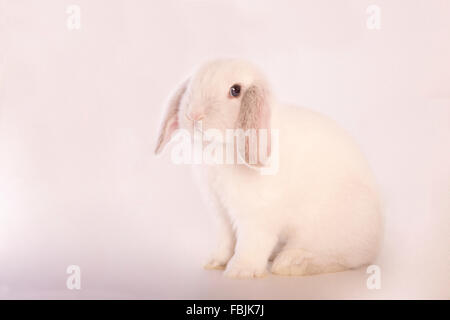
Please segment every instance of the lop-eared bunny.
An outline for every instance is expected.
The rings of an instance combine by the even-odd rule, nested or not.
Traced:
[[[278,135],[268,134],[266,143],[256,148],[267,152],[270,161],[261,158],[249,165],[249,139],[246,140],[245,154],[236,151],[237,156],[246,159],[234,163],[193,165],[205,193],[215,206],[218,225],[218,244],[205,267],[211,269],[226,268],[225,276],[236,278],[250,278],[264,275],[270,257],[274,258],[271,268],[272,273],[283,275],[305,275],[341,271],[370,263],[374,259],[379,246],[381,231],[381,208],[375,182],[366,161],[350,137],[330,119],[307,109],[279,104],[273,97],[266,81],[257,68],[248,62],[237,60],[217,60],[205,64],[179,86],[170,98],[163,120],[155,153],[159,153],[179,128],[190,133],[206,132],[209,128],[223,133],[228,129],[255,129],[259,137],[263,129]],[[277,170],[261,175],[261,170],[273,164],[273,159],[277,159]]]

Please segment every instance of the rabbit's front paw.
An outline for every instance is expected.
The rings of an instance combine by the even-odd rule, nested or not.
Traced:
[[[265,266],[259,266],[248,263],[244,263],[236,261],[231,260],[228,265],[224,273],[225,276],[229,278],[242,279],[248,279],[262,277],[266,275],[266,270]]]
[[[226,265],[232,256],[233,252],[234,251],[221,248],[223,249],[219,250],[218,250],[213,253],[206,264],[204,264],[204,268],[209,270],[210,269],[225,269]]]
[[[203,267],[208,270],[219,269],[225,269],[225,267],[227,263],[227,261],[225,261],[215,258],[211,258]]]

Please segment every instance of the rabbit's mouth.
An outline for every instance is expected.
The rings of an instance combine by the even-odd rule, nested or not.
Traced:
[[[192,118],[187,114],[185,114],[186,119],[188,119],[191,124],[192,122],[192,128],[194,132],[198,132],[202,134],[204,133],[202,119],[204,118],[202,117],[201,119],[197,120]]]

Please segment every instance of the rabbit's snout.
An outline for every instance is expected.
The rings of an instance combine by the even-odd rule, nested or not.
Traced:
[[[198,112],[189,112],[185,114],[186,118],[191,121],[195,121],[194,122],[203,120],[205,117],[206,116],[202,113]]]
[[[205,117],[205,115],[201,113],[195,113],[189,112],[191,113],[185,113],[185,116],[188,121],[191,122],[189,125],[193,130],[199,132],[203,132],[202,123],[202,121]]]

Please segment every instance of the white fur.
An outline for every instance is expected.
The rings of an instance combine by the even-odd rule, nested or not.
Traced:
[[[330,119],[307,109],[279,104],[271,96],[269,105],[271,110],[271,129],[279,129],[279,169],[277,175],[263,175],[243,165],[193,165],[195,173],[206,196],[216,207],[218,226],[218,244],[205,268],[226,268],[225,275],[234,278],[250,278],[264,275],[270,255],[274,257],[271,269],[272,273],[284,275],[303,275],[341,271],[370,263],[374,258],[379,247],[381,232],[381,208],[376,185],[366,161],[350,137]],[[180,127],[192,130],[193,124],[185,114],[200,113],[205,115],[203,128],[234,128],[240,105],[239,99],[232,99],[227,95],[230,85],[241,82],[244,90],[256,81],[265,84],[265,80],[257,68],[246,62],[235,60],[219,60],[207,64],[198,70],[191,79],[179,107],[178,121]]]

